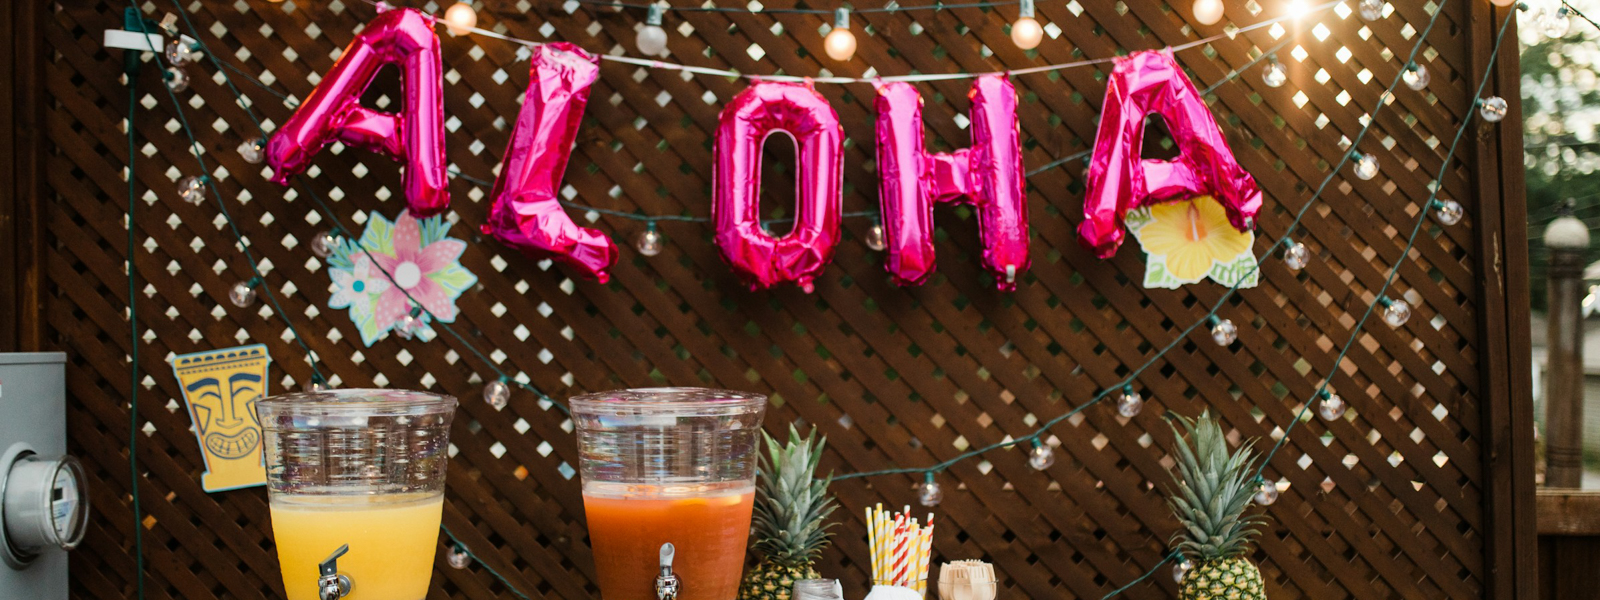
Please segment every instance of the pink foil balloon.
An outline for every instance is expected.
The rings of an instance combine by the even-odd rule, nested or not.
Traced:
[[[1008,77],[1001,75],[980,76],[970,90],[972,146],[952,153],[928,153],[924,145],[921,96],[912,84],[892,81],[879,87],[876,101],[879,192],[888,257],[886,268],[900,285],[921,285],[934,272],[933,209],[935,202],[969,202],[978,211],[983,265],[996,275],[999,289],[1014,292],[1017,277],[1030,267],[1028,213],[1021,156],[1016,92]]]
[[[794,282],[810,293],[815,278],[827,267],[840,236],[842,132],[838,117],[825,98],[808,85],[759,81],[739,94],[720,112],[720,124],[716,134],[713,211],[716,241],[726,262],[755,290],[766,289],[782,282]],[[793,231],[778,239],[766,232],[760,220],[760,166],[763,144],[768,135],[779,132],[789,133],[796,142],[798,163],[796,215]]]
[[[493,204],[482,231],[533,258],[551,258],[605,284],[610,278],[606,270],[615,263],[619,251],[605,233],[576,225],[564,210],[557,195],[588,98],[590,87],[598,78],[598,57],[571,44],[558,42],[535,47],[532,52],[529,85],[507,148],[501,171],[491,196]]]
[[[1085,220],[1080,227],[1080,243],[1103,259],[1113,256],[1125,236],[1123,220],[1127,211],[1163,202],[1211,194],[1226,210],[1231,224],[1241,232],[1250,230],[1262,205],[1262,193],[1252,177],[1239,165],[1200,94],[1175,61],[1170,50],[1138,52],[1117,61],[1108,86],[1090,167],[1084,203]],[[1172,161],[1141,158],[1145,118],[1151,112],[1162,116],[1180,152]]]
[[[419,218],[438,214],[448,207],[440,51],[432,17],[414,9],[391,9],[379,14],[356,36],[320,83],[269,141],[265,158],[274,170],[273,181],[286,185],[290,177],[306,170],[317,153],[334,140],[382,154],[405,163],[404,191],[411,213]],[[381,67],[391,64],[398,65],[404,83],[401,113],[379,112],[360,106],[360,97]]]

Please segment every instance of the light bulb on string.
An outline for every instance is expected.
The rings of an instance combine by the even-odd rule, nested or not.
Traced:
[[[916,491],[918,496],[918,500],[921,505],[927,507],[932,507],[941,503],[944,496],[940,484],[936,481],[934,473],[930,471],[926,473],[924,482],[916,486]]]
[[[1407,65],[1405,72],[1402,73],[1402,80],[1410,89],[1419,91],[1425,89],[1431,80],[1431,76],[1425,66],[1415,62],[1412,62]]]
[[[467,35],[477,25],[478,15],[471,5],[466,2],[456,2],[446,10],[443,20],[449,32],[453,35]]]
[[[337,248],[340,242],[340,238],[338,234],[330,230],[324,230],[314,235],[309,245],[312,253],[319,258],[326,258]]]
[[[648,7],[646,24],[639,29],[636,38],[636,46],[641,53],[650,56],[658,56],[665,52],[668,41],[667,34],[662,26],[663,20],[663,10],[659,5],[653,4]]]
[[[502,377],[485,385],[482,394],[485,401],[496,410],[504,409],[508,403],[511,391],[506,379],[503,375]]]
[[[302,391],[308,393],[316,393],[328,390],[331,386],[318,374],[314,373],[310,379],[303,384]]]
[[[664,247],[664,241],[663,236],[658,232],[655,221],[649,221],[647,225],[646,229],[637,236],[634,243],[636,249],[641,255],[648,256],[655,256],[661,253]]]
[[[1219,22],[1223,18],[1224,8],[1222,0],[1195,0],[1193,7],[1193,12],[1196,20],[1205,25],[1213,25]]]
[[[1357,177],[1363,180],[1372,180],[1378,175],[1380,170],[1378,159],[1375,154],[1355,152],[1353,157],[1355,164],[1355,173]]]
[[[883,251],[886,247],[885,231],[881,222],[875,222],[869,229],[865,237],[864,242],[871,250],[878,251]]]
[[[1211,325],[1210,333],[1213,340],[1217,345],[1225,347],[1230,345],[1236,341],[1238,336],[1238,330],[1235,324],[1230,320],[1213,316],[1209,318]]]
[[[163,74],[164,83],[169,90],[175,93],[180,93],[185,91],[189,88],[190,80],[188,74],[184,69],[177,67],[168,67]]]
[[[1461,204],[1453,200],[1436,200],[1432,202],[1433,216],[1440,224],[1447,226],[1452,226],[1457,224],[1464,218],[1464,209]]]
[[[240,308],[247,308],[256,302],[257,294],[254,287],[259,283],[259,279],[253,279],[248,281],[242,281],[235,284],[229,291],[229,299],[231,303]]]
[[[1029,455],[1029,464],[1033,469],[1041,471],[1048,469],[1055,463],[1056,459],[1054,451],[1049,444],[1039,440],[1035,440]]]
[[[1258,478],[1258,487],[1253,499],[1256,504],[1263,506],[1269,506],[1276,502],[1280,494],[1275,483]]]
[[[1288,79],[1287,68],[1284,64],[1274,59],[1264,68],[1262,76],[1264,83],[1269,87],[1275,88],[1280,87],[1286,83]]]
[[[837,61],[849,61],[857,50],[857,41],[854,35],[850,30],[849,19],[850,10],[846,8],[839,8],[835,10],[833,28],[824,39],[824,50],[829,57]]]
[[[1509,108],[1507,102],[1504,98],[1497,96],[1492,96],[1479,101],[1479,109],[1480,115],[1486,122],[1493,123],[1498,123],[1504,120],[1508,113]]]
[[[1311,254],[1308,247],[1304,244],[1300,242],[1295,242],[1286,249],[1284,255],[1284,261],[1286,266],[1293,270],[1301,270],[1309,264],[1311,258]]]
[[[186,202],[197,205],[203,203],[205,199],[205,176],[190,176],[182,179],[178,182],[177,191],[180,198]]]
[[[1172,568],[1172,577],[1175,582],[1181,584],[1186,576],[1193,569],[1193,563],[1186,557],[1180,556],[1174,564]]]
[[[1384,0],[1361,0],[1358,6],[1358,11],[1362,19],[1369,21],[1375,21],[1383,18],[1386,4]]]
[[[451,547],[447,556],[447,563],[453,568],[460,570],[469,567],[471,562],[471,556],[463,546],[456,544]]]
[[[1341,396],[1324,389],[1321,393],[1321,397],[1317,409],[1319,415],[1323,420],[1332,421],[1342,418],[1345,414],[1347,410],[1347,405]]]
[[[1143,407],[1144,401],[1141,395],[1135,390],[1131,384],[1123,386],[1123,392],[1117,403],[1117,410],[1120,415],[1124,417],[1131,418],[1139,414]]]
[[[1013,41],[1021,50],[1032,50],[1041,44],[1044,33],[1043,28],[1036,19],[1034,0],[1020,0],[1019,17],[1011,26],[1010,34]]]
[[[1412,307],[1404,300],[1392,299],[1386,296],[1379,296],[1378,304],[1383,307],[1382,319],[1389,325],[1396,328],[1403,326],[1412,315]]]
[[[1307,0],[1290,0],[1287,7],[1287,12],[1290,17],[1294,19],[1300,19],[1304,18],[1310,14],[1311,8]]]
[[[1541,33],[1549,39],[1560,39],[1566,36],[1570,29],[1571,21],[1568,15],[1569,11],[1564,5],[1558,8],[1548,7],[1542,10],[1537,20],[1537,24]]]
[[[264,159],[264,152],[266,145],[265,140],[261,137],[253,137],[240,143],[237,150],[243,160],[251,164],[260,164]]]
[[[394,324],[393,329],[396,334],[403,339],[409,340],[413,338],[422,324],[420,317],[420,309],[415,308],[404,315]]]
[[[166,46],[164,50],[164,56],[173,67],[181,67],[195,62],[198,58],[197,45],[186,43],[182,41],[181,35],[180,38],[171,40]]]

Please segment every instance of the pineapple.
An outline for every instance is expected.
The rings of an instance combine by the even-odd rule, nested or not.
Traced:
[[[1255,493],[1253,440],[1245,442],[1236,452],[1230,452],[1222,429],[1207,411],[1197,419],[1176,416],[1184,431],[1173,425],[1178,472],[1174,476],[1175,490],[1169,490],[1169,504],[1182,527],[1173,537],[1178,549],[1193,565],[1180,584],[1180,600],[1265,600],[1265,588],[1259,569],[1246,558],[1248,547],[1268,518],[1265,514],[1245,515]]]
[[[803,439],[791,424],[788,443],[782,446],[771,436],[763,433],[770,456],[761,456],[758,467],[758,493],[755,502],[752,526],[753,546],[762,556],[758,565],[745,576],[739,595],[740,600],[789,600],[794,583],[799,580],[819,577],[811,563],[828,543],[830,525],[823,522],[837,508],[827,490],[832,478],[815,479],[813,475],[827,438],[817,441],[815,429]]]

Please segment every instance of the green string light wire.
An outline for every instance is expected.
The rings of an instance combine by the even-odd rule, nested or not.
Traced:
[[[139,428],[138,401],[140,382],[139,329],[136,308],[137,284],[137,270],[135,264],[136,240],[135,214],[136,200],[136,180],[134,172],[136,152],[136,133],[133,123],[137,107],[136,69],[125,73],[129,92],[128,115],[126,123],[128,144],[128,159],[127,176],[128,188],[126,265],[128,280],[128,315],[130,330],[130,401],[129,460],[136,563],[135,577],[136,597],[141,600],[145,597],[144,584],[143,521],[139,490],[139,472],[137,455]]]
[[[497,579],[509,590],[515,595],[523,600],[533,600],[516,587],[503,575],[478,556],[464,543],[459,540],[448,527],[441,524],[441,529],[450,540],[454,549],[464,553],[475,562],[481,565],[488,572]]]

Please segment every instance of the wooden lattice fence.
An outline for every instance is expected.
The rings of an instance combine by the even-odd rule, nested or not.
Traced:
[[[1515,127],[1478,126],[1441,185],[1471,216],[1458,227],[1430,227],[1409,257],[1400,251],[1485,65],[1499,61],[1490,90],[1517,105],[1515,48],[1489,53],[1504,10],[1481,0],[1392,0],[1388,19],[1362,22],[1351,1],[1311,22],[1257,30],[1177,55],[1201,87],[1221,79],[1288,35],[1289,84],[1272,89],[1255,69],[1219,87],[1209,101],[1239,159],[1267,192],[1258,249],[1276,239],[1370,114],[1432,11],[1446,4],[1422,56],[1435,82],[1424,93],[1399,88],[1361,149],[1378,154],[1385,169],[1371,182],[1340,174],[1297,235],[1318,257],[1301,272],[1266,257],[1260,286],[1237,295],[1222,311],[1242,328],[1238,344],[1218,348],[1200,331],[1138,381],[1150,404],[1132,420],[1098,405],[1051,431],[1063,458],[1045,473],[1028,468],[1025,449],[997,451],[939,474],[948,495],[938,512],[937,558],[986,558],[1001,572],[1005,598],[1097,598],[1155,566],[1175,525],[1163,504],[1167,412],[1218,412],[1239,437],[1279,435],[1314,391],[1392,264],[1401,263],[1395,292],[1419,308],[1402,329],[1371,322],[1332,383],[1353,408],[1348,420],[1302,422],[1265,474],[1288,483],[1257,553],[1273,598],[1521,598],[1530,587],[1528,348],[1516,336],[1527,308],[1519,135]],[[1171,291],[1142,290],[1143,263],[1134,244],[1104,262],[1079,248],[1083,168],[1076,162],[1029,179],[1034,268],[1013,294],[995,292],[979,266],[976,221],[963,209],[938,209],[940,274],[925,287],[895,288],[862,238],[872,222],[856,218],[816,291],[746,292],[717,256],[708,225],[663,223],[667,251],[646,259],[625,246],[644,224],[608,217],[593,222],[625,244],[611,284],[577,281],[477,234],[489,191],[457,178],[451,187],[454,233],[470,242],[463,261],[481,283],[461,298],[460,331],[506,369],[556,398],[622,386],[705,385],[772,394],[768,428],[814,423],[830,438],[824,468],[844,472],[933,464],[970,447],[1022,435],[1115,382],[1201,316],[1225,290],[1209,283]],[[384,340],[366,349],[343,313],[328,309],[328,276],[306,243],[326,226],[300,190],[277,186],[233,150],[255,131],[216,71],[204,63],[189,68],[193,86],[180,96],[224,196],[288,314],[230,305],[227,290],[251,272],[214,205],[183,203],[174,182],[198,170],[152,62],[136,80],[136,212],[142,431],[138,451],[149,598],[282,597],[263,489],[204,494],[198,483],[203,464],[166,357],[253,341],[270,346],[274,392],[298,388],[311,373],[284,320],[295,323],[339,387],[382,386],[437,390],[461,397],[444,524],[532,597],[596,597],[569,423],[523,391],[502,412],[479,400],[486,368],[455,340]],[[18,176],[34,185],[42,228],[37,313],[15,319],[43,345],[70,353],[71,445],[88,467],[95,518],[71,565],[76,598],[127,598],[134,580],[128,449],[126,209],[123,53],[101,48],[101,30],[122,27],[123,2],[66,0],[12,11],[16,55],[13,84],[32,72],[44,87],[7,110],[14,126],[30,105],[43,127],[35,168]],[[667,24],[675,60],[757,74],[938,73],[1028,67],[1178,44],[1223,30],[1192,23],[1187,2],[1080,0],[1039,3],[1051,33],[1035,55],[1015,49],[1005,30],[1017,7],[856,15],[861,49],[847,64],[823,56],[820,17],[808,14],[674,13]],[[748,83],[608,63],[602,67],[565,182],[573,199],[599,207],[650,214],[709,214],[712,136],[720,107]],[[375,8],[357,0],[190,0],[184,5],[218,57],[283,94],[303,99]],[[528,75],[515,46],[491,39],[444,37],[448,159],[466,175],[492,180]],[[1032,168],[1091,146],[1108,65],[1017,77],[1026,164]],[[630,53],[641,13],[544,0],[478,1],[480,25],[520,37]],[[348,225],[400,212],[398,167],[367,152],[323,153],[309,181]],[[818,566],[858,598],[867,579],[862,507],[914,504],[912,475],[841,481],[838,541]],[[870,84],[818,85],[846,123],[846,211],[876,207]],[[966,147],[967,81],[921,84],[932,148]],[[485,569],[452,570],[439,554],[430,597],[512,597]],[[766,213],[788,215],[792,169],[767,168]],[[1228,17],[1243,26],[1286,10],[1280,0],[1228,1]],[[275,95],[240,79],[241,90],[272,125],[291,113]],[[1163,572],[1128,598],[1165,598],[1177,589]],[[139,0],[149,19],[178,9],[169,0]],[[377,104],[396,97],[390,81],[369,94]]]

